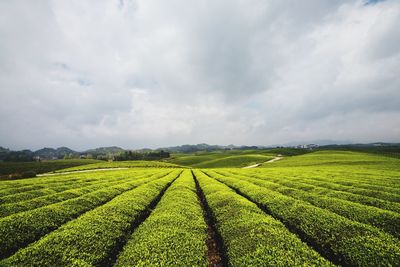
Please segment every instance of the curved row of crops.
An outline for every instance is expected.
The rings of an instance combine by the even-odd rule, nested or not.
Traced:
[[[394,178],[387,178],[392,186],[385,186],[385,177],[378,181],[360,178],[354,179],[327,179],[323,177],[284,177],[272,176],[262,169],[249,170],[233,169],[200,170],[151,168],[59,175],[16,181],[10,181],[0,184],[0,266],[208,266],[331,266],[335,265],[354,266],[400,266],[400,216],[399,189]]]
[[[263,186],[259,186],[245,180],[217,174],[211,171],[207,171],[209,175],[233,188],[240,194],[245,196],[252,201],[258,204],[269,214],[280,220],[290,229],[303,238],[303,240],[315,248],[326,257],[339,264],[354,266],[363,266],[398,265],[400,257],[400,243],[398,239],[391,235],[381,231],[374,227],[351,220],[322,208],[317,207],[307,202],[298,200],[267,188]]]

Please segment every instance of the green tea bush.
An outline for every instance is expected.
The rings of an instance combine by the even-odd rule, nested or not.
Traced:
[[[207,176],[198,170],[194,172],[204,193],[209,206],[212,210],[214,216],[217,223],[217,227],[222,237],[226,248],[230,266],[328,266],[332,265],[288,230],[281,222],[266,214],[253,203],[241,196],[225,185]]]
[[[303,201],[309,202],[315,206],[331,211],[342,216],[358,222],[365,223],[379,228],[382,230],[392,234],[396,237],[400,237],[400,215],[394,212],[387,211],[377,208],[363,205],[344,200],[314,194],[297,189],[285,186],[275,183],[255,178],[251,178],[243,175],[236,175],[234,177],[263,187]],[[222,173],[220,174],[228,175],[230,174]]]
[[[187,170],[176,180],[166,192],[159,203],[148,218],[135,230],[123,250],[118,257],[116,266],[154,266],[158,265],[165,266],[207,266],[207,262],[206,255],[207,251],[206,240],[206,234],[207,226],[204,219],[202,210],[196,192],[195,183],[193,178],[191,172]]]
[[[112,259],[112,254],[119,249],[118,245],[126,239],[133,222],[140,217],[141,214],[148,209],[151,202],[157,198],[161,191],[165,188],[179,175],[180,171],[176,171],[164,177],[141,185],[132,190],[127,190],[109,202],[84,214],[75,220],[69,222],[40,240],[24,249],[19,250],[16,254],[0,263],[7,266],[77,266],[99,266],[108,265]]]
[[[10,255],[20,248],[26,246],[30,243],[35,241],[46,234],[56,229],[63,224],[75,218],[81,214],[88,211],[109,201],[118,195],[124,192],[132,189],[140,185],[161,177],[166,174],[157,174],[148,178],[136,180],[136,179],[110,187],[104,188],[79,197],[29,211],[19,213],[0,219],[0,240],[8,240],[0,248],[0,259]]]
[[[399,264],[400,254],[400,241],[396,238],[388,234],[382,232],[373,227],[350,220],[326,210],[314,206],[307,203],[279,193],[253,184],[239,179],[220,176],[213,176],[216,179],[228,185],[261,206],[273,216],[281,221],[288,227],[295,231],[310,243],[315,244],[315,247],[326,256],[333,259],[342,265],[359,266],[395,266]]]

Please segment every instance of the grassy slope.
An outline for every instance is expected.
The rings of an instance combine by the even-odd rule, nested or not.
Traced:
[[[299,156],[291,157],[287,157],[279,161],[272,163],[268,163],[261,166],[266,174],[277,177],[284,177],[286,176],[302,178],[317,177],[329,177],[331,180],[355,177],[362,178],[369,178],[373,179],[388,178],[396,179],[400,182],[400,160],[394,158],[358,152],[342,151],[319,151]]]
[[[304,155],[286,158],[273,164],[265,164],[264,167],[296,167],[300,166],[337,165],[378,165],[385,164],[398,165],[400,162],[398,159],[388,158],[383,156],[359,152],[345,151],[317,151],[319,152],[309,153]]]
[[[273,158],[273,153],[267,150],[233,150],[229,151],[202,152],[190,154],[177,153],[172,155],[172,157],[169,162],[184,166],[196,167],[201,168],[226,167],[242,167],[266,161]]]
[[[70,171],[89,170],[93,169],[114,168],[140,168],[145,167],[145,168],[149,167],[162,168],[178,168],[182,167],[175,164],[163,162],[155,161],[124,161],[106,162],[102,161],[102,162],[91,164],[80,166],[69,168],[59,170],[56,172],[66,172]]]
[[[198,164],[193,165],[193,167],[200,168],[214,168],[235,167],[243,167],[267,161],[273,158],[272,156],[261,155],[257,154],[252,154],[254,155],[241,155],[225,157],[223,158],[206,161]]]
[[[5,175],[13,173],[32,171],[38,173],[42,173],[54,171],[56,170],[70,167],[102,162],[98,160],[82,159],[70,159],[66,160],[52,160],[37,162],[0,162],[0,175]]]

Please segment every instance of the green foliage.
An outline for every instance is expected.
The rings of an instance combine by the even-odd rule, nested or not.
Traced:
[[[202,210],[196,193],[195,184],[192,176],[189,171],[185,171],[171,186],[167,191],[156,208],[146,220],[136,229],[122,252],[119,256],[117,261],[116,266],[154,266],[158,265],[167,266],[207,266],[206,255],[207,251],[206,240],[206,232],[207,226],[204,220]]]
[[[272,174],[264,169],[259,169],[257,170],[246,170],[245,172],[240,170],[227,170],[237,178],[237,174],[246,175],[269,181],[290,187],[302,190],[306,192],[313,193],[322,196],[346,200],[353,202],[375,207],[385,210],[392,211],[400,214],[400,203],[396,203],[372,197],[326,188],[335,183],[329,182],[320,182],[311,178],[302,178],[294,177],[291,172],[287,173],[281,171],[279,174],[275,173]],[[347,181],[353,181],[350,176]],[[330,180],[336,181],[336,178]],[[313,178],[316,179],[322,179],[320,178]]]
[[[398,266],[400,257],[400,163],[398,159],[363,153],[344,151],[319,151],[291,157],[253,169],[227,168],[193,170],[210,208],[205,212],[206,218],[213,217],[207,223],[216,222],[215,227],[221,235],[229,266],[291,266],[330,265],[330,261],[337,264],[355,266]],[[206,226],[192,176],[189,171],[171,163],[143,161],[104,162],[76,167],[70,170],[92,169],[90,171],[65,173],[25,179],[0,182],[0,250],[1,266],[110,266],[117,260],[118,265],[152,266],[156,265],[193,266],[206,266]],[[272,157],[271,150],[227,150],[192,154],[176,154],[169,160],[183,165],[213,167],[250,165],[257,156],[264,161],[265,157]],[[183,170],[182,175],[167,189],[159,202],[163,190]],[[92,170],[106,168],[133,168],[124,170]],[[205,173],[217,179],[209,178]]]
[[[250,165],[267,161],[273,158],[273,154],[262,150],[258,151],[258,150],[231,150],[227,151],[205,152],[190,154],[173,154],[172,159],[168,161],[170,162],[184,166],[187,166],[199,168],[209,168],[232,167],[244,167]]]
[[[168,184],[176,178],[179,172],[175,172],[162,178],[142,185],[132,190],[125,192],[104,205],[101,206],[86,213],[77,219],[70,222],[28,247],[19,251],[10,258],[6,260],[3,264],[9,265],[52,266],[67,266],[79,262],[79,265],[91,266],[104,264],[117,246],[119,242],[123,241],[129,231],[132,222],[140,216],[140,215]]]
[[[135,173],[131,173],[131,180],[124,183],[94,191],[77,198],[71,199],[61,202],[29,211],[19,213],[0,219],[0,240],[7,240],[7,242],[0,247],[0,258],[10,255],[18,249],[25,246],[46,234],[56,229],[63,224],[75,218],[81,214],[105,203],[123,192],[130,190],[140,185],[165,175],[165,173],[160,174],[156,174],[148,178],[139,179],[135,179]]]
[[[135,161],[122,161],[104,162],[104,161],[97,163],[80,166],[63,169],[61,169],[55,172],[67,172],[87,170],[101,169],[114,168],[182,168],[182,166],[179,166],[175,164],[165,162],[155,161],[142,161],[139,160]]]
[[[78,181],[74,181],[70,183],[67,190],[60,192],[52,194],[45,194],[42,196],[31,199],[30,198],[21,200],[21,194],[26,194],[24,193],[19,193],[12,195],[6,196],[11,199],[15,197],[17,198],[11,203],[0,205],[0,218],[4,217],[20,212],[34,209],[52,204],[74,198],[76,198],[94,191],[99,190],[103,188],[113,186],[118,184],[129,178],[125,176],[116,175],[116,178],[109,174],[106,178],[105,175],[97,175],[95,182],[87,182],[87,179],[81,179]],[[33,191],[38,191],[43,193],[49,190],[45,188]],[[148,174],[144,173],[140,176],[150,175]],[[29,192],[34,192],[32,191],[25,193],[30,196]]]
[[[209,206],[212,210],[217,223],[217,227],[224,241],[226,247],[230,266],[310,266],[314,265],[323,266],[328,266],[332,265],[314,251],[293,234],[288,231],[283,224],[266,214],[253,203],[240,196],[228,187],[206,176],[201,171],[195,171],[195,174],[204,193]]]
[[[118,161],[137,160],[159,160],[163,159],[168,158],[170,157],[170,153],[166,151],[161,150],[159,151],[151,151],[147,152],[137,151],[132,151],[128,150],[130,151],[124,151],[114,156],[114,160]]]
[[[299,156],[291,157],[287,157],[282,160],[276,162],[272,164],[265,164],[264,167],[298,167],[311,166],[318,167],[323,166],[327,167],[332,166],[355,166],[360,165],[365,167],[372,166],[383,165],[400,170],[399,161],[398,159],[390,158],[378,155],[363,153],[359,152],[345,151],[333,151],[320,151],[309,153]]]
[[[373,144],[365,144],[343,145],[329,145],[321,147],[318,149],[329,150],[339,150],[354,151],[377,154],[389,157],[400,158],[400,144],[398,143],[377,143]]]
[[[271,215],[285,223],[289,227],[305,237],[309,242],[317,245],[326,255],[330,255],[342,264],[353,266],[392,266],[397,265],[400,258],[400,244],[399,240],[388,234],[381,232],[373,227],[350,220],[321,208],[316,207],[303,201],[300,201],[293,198],[239,179],[227,177],[219,175],[213,175],[217,180],[223,182],[237,190],[248,197],[253,201],[261,205],[271,213]]]
[[[193,167],[200,168],[216,168],[237,167],[243,167],[259,163],[265,162],[269,160],[273,159],[273,157],[269,156],[255,154],[253,155],[241,155],[225,157],[220,159],[216,159],[208,161],[203,162],[198,164],[194,164]]]
[[[53,160],[43,161],[37,162],[39,161],[25,162],[0,162],[0,176],[4,176],[10,174],[21,174],[19,178],[29,178],[27,177],[23,177],[23,174],[30,173],[36,173],[36,174],[55,171],[56,170],[70,167],[102,162],[97,160],[77,159],[69,159],[67,160]],[[4,180],[8,177],[3,177]]]
[[[315,206],[328,210],[347,218],[356,221],[374,226],[394,235],[396,237],[400,237],[400,215],[394,212],[382,210],[378,208],[363,205],[344,200],[334,198],[322,195],[315,194],[290,187],[292,184],[289,182],[285,183],[289,186],[286,186],[263,179],[256,179],[243,175],[236,175],[234,177],[263,187],[303,201],[309,202]],[[230,172],[218,172],[223,175],[228,176],[232,175]]]
[[[107,263],[112,253],[124,239],[126,239],[130,229],[132,221],[139,218],[142,212],[146,210],[151,202],[159,195],[161,190],[167,186],[176,178],[180,171],[176,171],[164,177],[142,185],[132,190],[125,192],[104,205],[101,206],[86,213],[77,219],[70,222],[33,244],[24,249],[20,250],[14,255],[2,263],[3,265],[20,266],[28,265],[33,266],[64,266],[77,265],[84,266],[103,265]]]

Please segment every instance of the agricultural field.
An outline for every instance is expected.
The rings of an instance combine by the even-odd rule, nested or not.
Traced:
[[[134,161],[119,161],[105,162],[103,161],[91,164],[82,165],[74,167],[56,170],[55,173],[60,172],[67,172],[80,171],[89,170],[115,168],[181,168],[183,167],[172,163],[157,161],[150,161],[136,160]]]
[[[226,151],[205,152],[191,153],[190,154],[178,153],[172,154],[171,159],[168,159],[168,162],[183,166],[186,166],[196,168],[222,168],[239,167],[243,167],[259,163],[263,163],[271,159],[273,159],[276,153],[268,150],[228,150]]]
[[[77,166],[102,162],[103,161],[91,159],[63,159],[61,160],[46,160],[38,162],[37,161],[31,162],[0,162],[0,178],[7,178],[7,175],[14,174],[19,174],[23,178],[24,174],[34,174],[32,175],[43,173],[50,172],[61,169]]]
[[[188,155],[175,158],[175,163],[181,165],[200,165],[200,167],[182,168],[174,164],[143,166],[125,166],[130,169],[68,173],[52,175],[20,180],[0,182],[0,266],[400,266],[400,160],[373,154],[345,151],[319,151],[290,157],[255,168],[246,169],[240,168],[253,161],[238,162],[240,158],[253,157],[254,154],[225,155],[220,157],[207,153],[203,155]],[[93,168],[114,168],[122,165],[109,167],[95,163]],[[273,158],[273,154],[260,154],[259,156]],[[89,165],[67,170],[82,170]],[[201,156],[202,160],[197,161],[192,158]],[[221,159],[226,163],[217,165]],[[269,159],[259,158],[260,162]],[[227,164],[236,165],[228,168]]]

